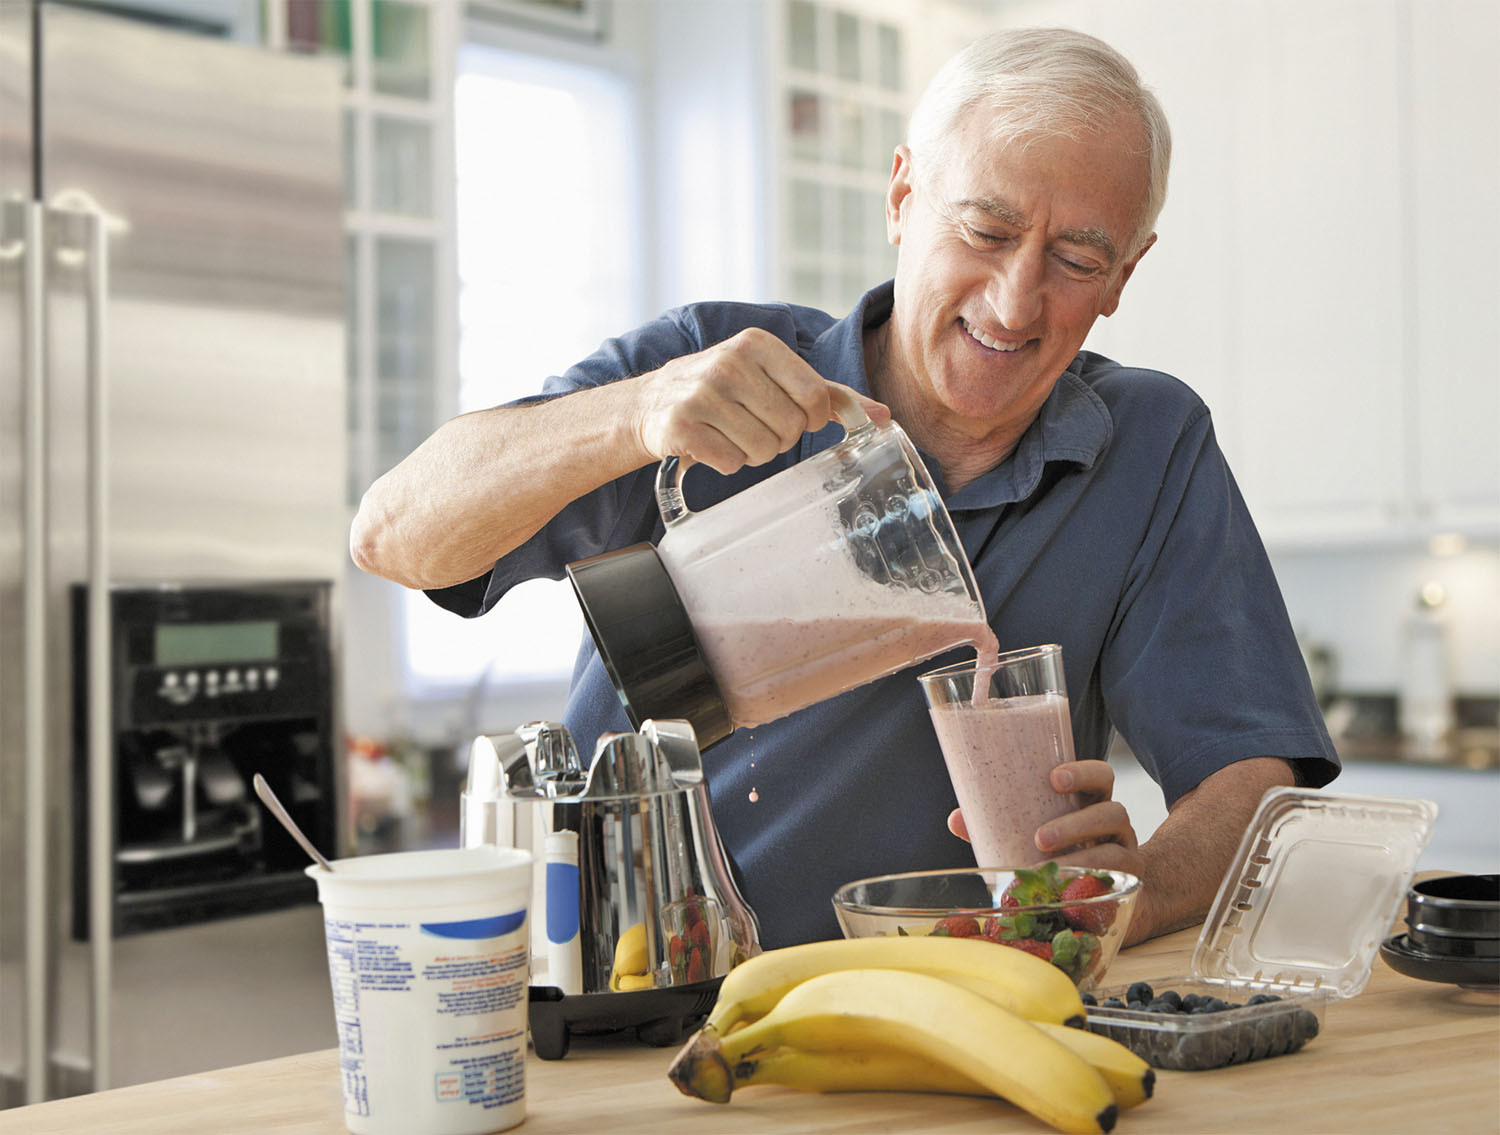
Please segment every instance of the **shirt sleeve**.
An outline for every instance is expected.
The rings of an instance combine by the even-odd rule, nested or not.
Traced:
[[[1289,758],[1302,782],[1320,787],[1338,774],[1338,759],[1318,707],[1270,561],[1216,440],[1208,411],[1187,418],[1162,478],[1146,533],[1126,576],[1124,589],[1101,659],[1101,680],[1110,715],[1140,761],[1160,784],[1169,805],[1211,773],[1242,759],[1264,756]]]
[[[660,525],[654,490],[655,466],[646,466],[572,501],[535,535],[498,561],[490,571],[465,583],[425,592],[437,605],[467,618],[483,615],[514,585],[533,578],[563,579],[567,563],[653,538]],[[699,329],[679,308],[626,334],[606,340],[591,356],[544,383],[542,393],[508,403],[514,406],[562,396],[657,370],[672,359],[701,348]]]

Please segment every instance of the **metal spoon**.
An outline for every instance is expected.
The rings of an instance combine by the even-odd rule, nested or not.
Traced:
[[[261,774],[256,773],[253,778],[253,786],[257,795],[288,832],[319,866],[326,871],[333,871],[332,865],[316,848],[292,818]]]

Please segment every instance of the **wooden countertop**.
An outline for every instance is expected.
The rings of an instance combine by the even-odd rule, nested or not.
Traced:
[[[1320,1035],[1295,1054],[1203,1072],[1160,1071],[1154,1099],[1120,1117],[1117,1133],[1322,1133],[1494,1132],[1500,1129],[1500,993],[1468,991],[1402,976],[1377,958],[1369,985],[1358,997],[1329,1005]],[[569,1055],[561,1061],[528,1060],[526,1135],[574,1135],[638,1131],[659,1135],[780,1132],[1044,1132],[1051,1129],[1005,1102],[975,1098],[886,1093],[819,1096],[775,1087],[747,1089],[723,1107],[683,1097],[664,1074],[674,1049],[648,1049],[622,1036],[574,1039]],[[0,1132],[32,1135],[97,1131],[166,1135],[339,1135],[344,1132],[336,1050],[326,1050],[0,1112]],[[1122,952],[1110,971],[1110,983],[1155,979],[1188,972],[1197,930],[1193,928]]]

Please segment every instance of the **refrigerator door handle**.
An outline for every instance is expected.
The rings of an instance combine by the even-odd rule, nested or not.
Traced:
[[[115,821],[115,765],[112,741],[111,627],[109,535],[109,460],[107,334],[109,220],[96,208],[80,217],[86,254],[86,379],[88,452],[87,557],[87,703],[89,707],[87,745],[88,784],[90,945],[92,1075],[94,1091],[106,1089],[112,1085],[112,972]]]
[[[124,227],[85,193],[66,191],[55,197],[49,212],[66,239],[59,240],[53,253],[60,268],[81,271],[84,286],[86,443],[86,647],[88,880],[91,1080],[95,1092],[112,1086],[112,971],[115,820],[115,776],[112,734],[111,632],[109,521],[109,392],[107,359],[108,237]]]
[[[47,723],[48,625],[47,403],[44,318],[46,209],[39,201],[7,202],[6,207],[20,212],[20,243],[22,347],[22,640],[23,793],[25,801],[23,882],[24,974],[23,1070],[25,1102],[34,1103],[47,1099],[49,1031],[48,996],[53,962],[49,954],[48,770],[49,742]]]

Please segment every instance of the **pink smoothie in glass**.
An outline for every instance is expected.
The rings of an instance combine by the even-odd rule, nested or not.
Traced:
[[[1057,764],[1074,759],[1068,699],[1064,694],[1044,693],[973,702],[957,701],[930,707],[930,713],[979,867],[1005,867],[1032,864],[1042,857],[1035,843],[1035,832],[1044,823],[1078,807],[1075,796],[1056,793],[1049,784],[1049,773]]]

